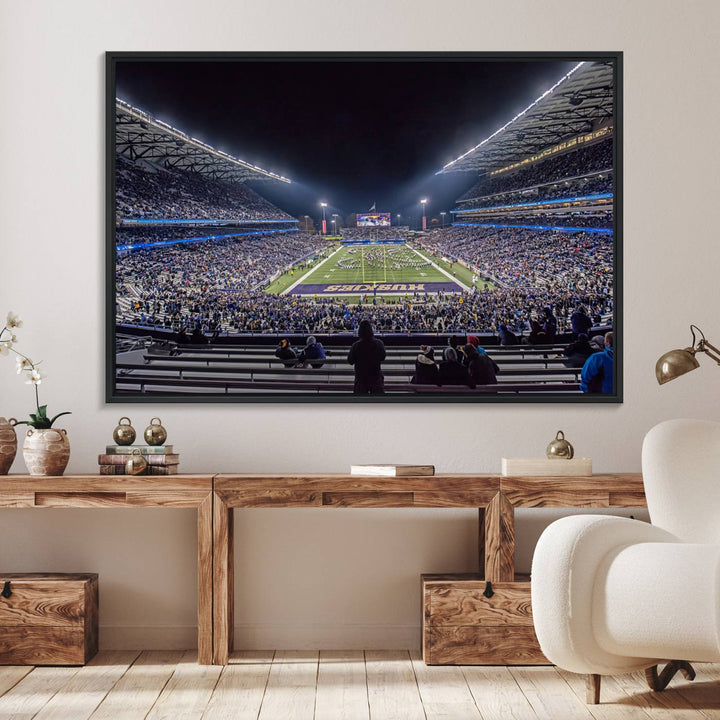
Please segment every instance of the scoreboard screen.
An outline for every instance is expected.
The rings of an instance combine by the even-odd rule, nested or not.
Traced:
[[[391,227],[391,213],[365,213],[363,214],[357,214],[357,227]]]

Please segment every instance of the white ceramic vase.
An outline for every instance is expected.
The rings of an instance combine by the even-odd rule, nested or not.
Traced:
[[[70,444],[65,430],[52,428],[46,429],[37,429],[29,427],[23,445],[23,456],[30,475],[37,476],[58,476],[62,475],[68,463],[70,455]]]

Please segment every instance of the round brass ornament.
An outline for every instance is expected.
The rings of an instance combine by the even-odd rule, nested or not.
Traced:
[[[147,463],[140,450],[135,448],[125,464],[125,470],[128,475],[139,475],[145,472],[147,468]]]
[[[121,417],[116,428],[113,430],[113,438],[118,445],[132,445],[136,438],[136,432],[131,424],[131,420],[127,417]]]
[[[144,430],[144,437],[147,444],[155,446],[164,444],[167,438],[167,433],[164,427],[162,426],[160,418],[152,418],[149,426]]]
[[[546,456],[551,459],[572,459],[574,455],[574,449],[571,443],[565,439],[564,433],[561,430],[557,432],[556,437],[547,447],[546,452]]]

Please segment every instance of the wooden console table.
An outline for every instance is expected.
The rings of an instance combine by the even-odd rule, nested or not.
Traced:
[[[478,550],[478,574],[493,583],[512,583],[514,579],[514,511],[516,507],[599,508],[641,507],[646,505],[641,474],[595,475],[591,477],[511,477],[465,474],[399,478],[377,478],[343,475],[225,475],[215,475],[213,510],[213,612],[214,637],[213,663],[226,665],[233,646],[233,508],[351,507],[360,508],[477,508],[479,515]]]
[[[503,477],[499,475],[461,474],[403,478],[376,478],[342,475],[227,475],[180,475],[167,477],[86,475],[54,477],[35,477],[22,475],[0,476],[0,508],[49,508],[140,507],[197,508],[198,518],[198,656],[200,664],[226,664],[233,645],[233,508],[351,507],[364,508],[476,508],[479,514],[477,576],[493,583],[512,583],[514,579],[514,511],[516,507],[595,508],[643,507],[645,500],[641,474],[596,475],[591,477]]]
[[[212,543],[213,475],[139,476],[126,476],[82,475],[54,477],[37,477],[20,475],[0,476],[0,508],[136,508],[140,507],[197,508],[198,523],[198,663],[211,665],[213,649],[212,587]]]

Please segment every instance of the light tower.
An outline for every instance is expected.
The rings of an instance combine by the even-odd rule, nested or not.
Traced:
[[[327,234],[326,218],[325,211],[327,204],[326,202],[321,202],[320,204],[322,208],[322,234],[325,235]]]
[[[426,229],[426,209],[427,199],[425,198],[420,200],[420,201],[422,208],[422,230],[425,231]]]
[[[332,214],[333,234],[337,236],[337,220],[336,220],[338,216],[337,214]]]
[[[441,212],[442,222],[442,226],[444,229],[445,225],[445,218],[446,212]]]

